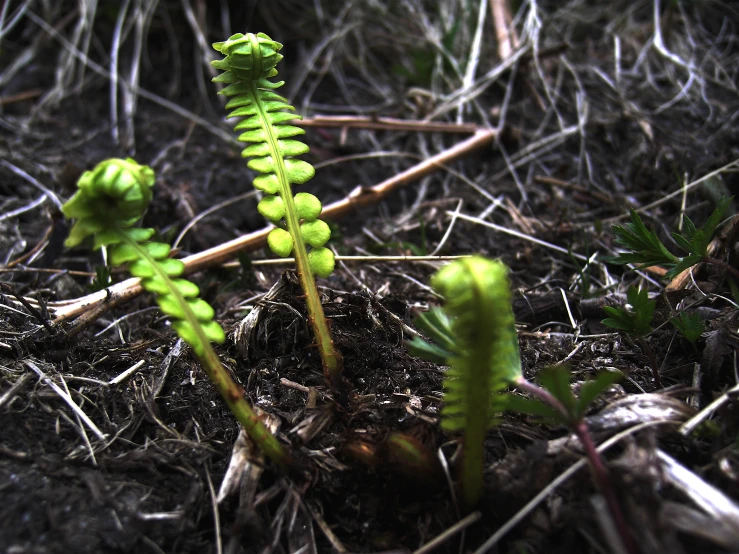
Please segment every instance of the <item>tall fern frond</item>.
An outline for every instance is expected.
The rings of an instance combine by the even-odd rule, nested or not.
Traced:
[[[470,425],[477,426],[473,420],[479,420],[484,427],[488,425],[492,395],[503,390],[521,374],[520,357],[507,275],[507,267],[501,262],[474,256],[449,264],[433,276],[431,283],[434,289],[445,298],[444,310],[448,316],[455,341],[455,352],[448,360],[451,366],[444,381],[445,392],[442,413],[442,428],[452,431],[470,429]]]
[[[279,256],[287,257],[305,241],[312,248],[308,256],[312,272],[323,277],[330,275],[334,267],[334,254],[324,246],[331,236],[328,225],[318,218],[322,209],[321,203],[314,195],[302,192],[292,196],[291,184],[304,184],[316,174],[310,163],[294,158],[310,151],[308,146],[292,137],[304,134],[304,130],[287,122],[301,119],[285,98],[274,92],[284,81],[273,82],[268,79],[277,75],[276,65],[283,57],[279,52],[283,45],[263,33],[243,35],[239,33],[212,46],[226,58],[212,62],[213,66],[225,72],[212,80],[228,85],[219,93],[231,97],[225,108],[231,110],[227,117],[243,117],[234,129],[240,133],[236,140],[249,144],[242,152],[242,157],[250,159],[247,164],[249,168],[261,174],[254,179],[253,186],[267,195],[259,203],[258,210],[266,218],[276,224],[285,223],[287,230],[279,226],[272,230],[268,238],[269,247]],[[303,240],[296,241],[297,232]]]
[[[314,332],[326,379],[336,391],[340,388],[340,375],[343,367],[341,355],[334,347],[313,276],[328,277],[335,267],[334,253],[325,246],[330,237],[330,227],[319,218],[322,210],[321,202],[314,195],[304,192],[293,195],[291,185],[305,183],[314,176],[315,170],[310,164],[295,157],[309,152],[308,146],[292,137],[303,134],[304,130],[288,123],[300,118],[286,99],[273,91],[285,83],[268,80],[278,74],[275,65],[284,57],[279,52],[283,45],[263,33],[232,35],[227,41],[215,43],[212,47],[226,57],[211,64],[224,72],[212,80],[228,85],[219,93],[231,97],[225,108],[231,110],[227,117],[243,117],[234,129],[239,132],[238,140],[249,145],[242,150],[242,156],[249,159],[247,166],[260,174],[254,179],[253,186],[266,194],[258,204],[258,211],[276,226],[268,235],[268,246],[277,256],[286,257],[294,252],[298,277],[305,294],[309,320]]]

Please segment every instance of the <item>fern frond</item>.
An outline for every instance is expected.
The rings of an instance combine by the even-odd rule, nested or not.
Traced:
[[[212,62],[213,67],[225,71],[213,80],[228,85],[219,93],[231,97],[225,108],[231,110],[227,117],[243,117],[234,129],[239,132],[237,140],[249,144],[242,152],[242,157],[249,158],[247,167],[261,174],[254,179],[253,186],[266,194],[258,206],[259,213],[278,226],[271,233],[267,244],[278,256],[287,257],[304,241],[312,247],[309,255],[311,272],[323,277],[330,275],[335,265],[333,253],[324,246],[331,236],[328,225],[319,218],[322,206],[316,197],[307,193],[301,193],[293,197],[291,185],[305,183],[315,175],[315,170],[310,164],[295,157],[309,152],[309,146],[291,137],[304,134],[304,130],[288,123],[300,119],[286,99],[275,92],[284,82],[270,82],[269,78],[277,75],[276,65],[283,57],[278,52],[283,46],[263,33],[243,35],[239,33],[212,46],[226,58]],[[287,227],[286,233],[279,225]]]
[[[443,383],[446,390],[442,412],[442,427],[448,430],[468,429],[469,418],[476,418],[489,408],[491,395],[504,389],[521,374],[519,351],[506,268],[502,262],[489,260],[481,257],[469,257],[450,264],[433,276],[431,283],[435,290],[445,297],[445,311],[450,317],[457,352],[449,361],[452,367]]]
[[[292,464],[291,459],[274,436],[265,428],[244,397],[243,389],[233,381],[211,347],[211,342],[222,343],[225,339],[224,331],[214,319],[215,313],[212,307],[199,297],[199,287],[181,276],[184,270],[184,262],[169,258],[170,245],[149,241],[155,230],[132,227],[142,215],[152,197],[152,188],[155,179],[153,170],[130,159],[112,159],[101,162],[93,170],[85,172],[78,181],[78,191],[62,208],[64,215],[77,220],[67,240],[68,247],[78,245],[88,236],[93,235],[95,248],[107,247],[111,265],[127,264],[131,274],[140,278],[144,289],[155,294],[160,308],[172,321],[172,326],[181,338],[192,347],[210,378],[234,414],[250,436],[271,459],[284,465]]]
[[[506,266],[501,262],[474,256],[450,263],[433,276],[431,282],[434,289],[445,298],[444,309],[449,317],[454,343],[453,354],[448,360],[451,366],[444,381],[444,405],[441,412],[443,428],[450,431],[464,430],[464,443],[462,473],[462,491],[466,503],[470,508],[477,503],[481,493],[485,435],[490,424],[495,395],[521,377],[521,367]]]
[[[114,266],[127,264],[132,275],[140,278],[144,289],[155,294],[161,310],[172,319],[172,326],[182,339],[190,345],[198,356],[202,356],[208,342],[222,343],[225,339],[224,331],[214,319],[215,313],[212,307],[199,297],[199,288],[193,283],[180,277],[184,270],[184,262],[169,258],[170,245],[149,241],[155,230],[131,227],[140,219],[152,196],[152,189],[155,179],[153,170],[130,159],[112,159],[101,162],[93,170],[85,172],[79,179],[77,192],[63,207],[64,216],[77,219],[66,243],[69,247],[77,245],[89,235],[94,235],[94,248],[108,247],[109,261]]]
[[[322,208],[321,202],[312,194],[302,192],[293,196],[292,185],[305,183],[314,176],[315,170],[310,164],[296,157],[309,152],[308,146],[293,138],[305,132],[289,122],[300,119],[286,99],[275,92],[283,83],[270,81],[277,73],[275,66],[283,58],[279,51],[283,46],[263,33],[243,35],[239,33],[232,36],[226,41],[216,43],[212,46],[225,57],[211,64],[224,72],[213,80],[227,85],[220,93],[231,98],[225,107],[231,111],[227,117],[244,117],[234,128],[239,132],[238,140],[248,144],[242,151],[242,156],[249,159],[247,166],[260,174],[253,181],[254,187],[266,194],[258,204],[258,211],[276,226],[268,235],[268,246],[277,256],[286,257],[294,252],[298,277],[305,294],[309,320],[313,328],[325,375],[334,390],[339,390],[339,377],[343,366],[341,355],[334,347],[313,276],[328,277],[336,266],[333,252],[325,246],[330,237],[330,227],[319,218]]]

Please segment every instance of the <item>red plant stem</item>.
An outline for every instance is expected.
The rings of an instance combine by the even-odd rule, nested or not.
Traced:
[[[625,547],[630,554],[638,554],[639,552],[627,525],[609,478],[607,470],[589,432],[587,425],[583,419],[572,421],[571,414],[564,405],[547,390],[521,377],[513,382],[516,388],[530,394],[561,413],[568,425],[578,438],[582,445],[584,453],[590,465],[596,485],[605,499],[614,522]]]
[[[514,380],[514,386],[521,391],[526,392],[535,397],[556,410],[569,422],[569,412],[565,406],[547,390],[527,380],[523,377],[519,377]]]
[[[586,423],[582,419],[570,426],[580,441],[591,468],[596,485],[605,499],[614,522],[625,547],[630,554],[637,554],[639,551],[629,530],[621,508],[610,481],[607,470],[593,441]]]
[[[738,270],[726,262],[722,260],[708,256],[704,256],[701,260],[702,262],[710,264],[715,265],[724,269],[732,274],[735,278],[739,280],[739,270]]]

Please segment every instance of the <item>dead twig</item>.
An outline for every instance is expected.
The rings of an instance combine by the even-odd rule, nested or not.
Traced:
[[[479,148],[490,145],[498,134],[494,130],[478,129],[472,137],[372,187],[357,187],[346,197],[324,208],[321,215],[327,219],[337,219],[362,207],[376,203],[397,188],[404,186],[433,172],[459,158]],[[267,227],[182,259],[185,264],[184,274],[187,275],[224,262],[235,256],[239,252],[257,249],[265,245],[269,233],[273,227]],[[138,278],[131,278],[98,292],[79,298],[56,309],[54,323],[58,323],[77,316],[99,305],[107,299],[109,307],[134,297],[142,292]]]

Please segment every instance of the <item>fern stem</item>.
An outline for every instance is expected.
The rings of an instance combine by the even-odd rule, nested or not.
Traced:
[[[493,365],[494,356],[501,355],[501,347],[510,343],[510,331],[513,327],[512,320],[510,328],[500,324],[508,319],[507,309],[496,312],[488,309],[488,305],[483,299],[488,292],[478,278],[469,282],[471,295],[468,304],[470,316],[473,312],[480,328],[492,330],[490,336],[474,333],[474,346],[463,363],[475,378],[464,379],[467,408],[465,415],[461,485],[465,508],[471,511],[479,502],[483,488],[483,476],[485,440],[490,423],[490,397],[493,377],[487,369]],[[508,292],[506,278],[501,281],[504,297]],[[513,336],[515,341],[515,330]]]
[[[271,158],[276,161],[275,171],[280,187],[280,196],[285,206],[285,223],[293,241],[294,254],[299,281],[305,294],[309,321],[314,333],[325,377],[335,390],[338,386],[342,369],[342,357],[333,344],[328,325],[308,259],[308,253],[301,234],[300,224],[290,184],[284,163],[280,163],[283,159],[273,128],[269,121],[268,113],[258,92],[257,81],[250,81],[247,86],[254,104],[259,111],[261,125],[268,142]]]
[[[197,317],[193,312],[187,302],[166,272],[162,270],[157,260],[140,244],[131,239],[127,234],[118,230],[116,234],[124,244],[135,250],[140,258],[147,261],[160,279],[167,283],[170,295],[178,302],[182,309],[186,320],[190,323],[197,334],[202,350],[196,354],[209,378],[239,422],[244,428],[249,436],[268,458],[286,468],[292,469],[295,465],[293,460],[277,439],[265,426],[246,400],[244,389],[232,379],[211,346],[210,341],[203,331]]]
[[[483,488],[483,474],[485,443],[485,439],[489,425],[490,387],[488,383],[476,382],[470,379],[467,387],[468,405],[474,407],[482,413],[476,413],[472,410],[465,414],[464,443],[462,465],[462,492],[466,509],[472,510],[479,502]],[[469,362],[471,367],[485,368],[490,366],[491,360],[494,353],[494,341],[487,341],[485,346],[479,346],[471,353]]]

